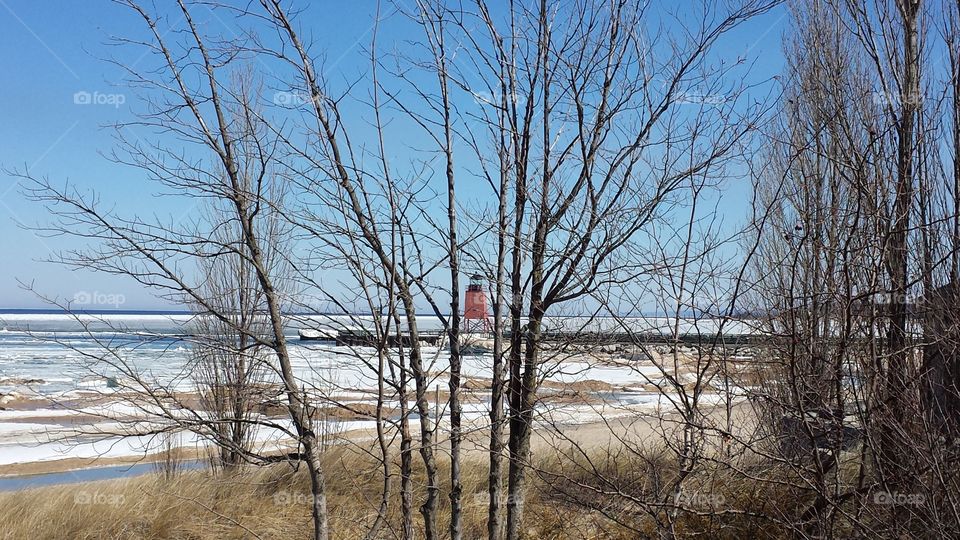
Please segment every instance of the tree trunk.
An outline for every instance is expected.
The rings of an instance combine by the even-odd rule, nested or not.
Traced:
[[[460,540],[462,536],[462,510],[461,506],[462,488],[460,467],[462,408],[460,401],[461,374],[462,364],[460,334],[461,330],[459,268],[459,248],[457,228],[456,192],[453,155],[451,107],[447,82],[442,15],[438,22],[437,38],[439,50],[439,79],[443,104],[444,150],[446,161],[448,233],[448,245],[450,269],[450,302],[451,310],[448,328],[450,361],[449,394],[451,468],[451,487],[449,495],[451,505],[450,530],[451,540]]]
[[[918,106],[919,86],[918,81],[917,14],[919,10],[919,0],[899,0],[904,29],[902,86],[900,94],[901,108],[898,130],[897,179],[893,226],[891,234],[889,262],[891,287],[894,296],[891,307],[891,318],[887,337],[889,360],[886,381],[886,402],[885,421],[890,423],[883,431],[882,453],[892,480],[898,483],[900,466],[896,465],[909,457],[903,454],[897,433],[903,423],[910,404],[908,393],[909,364],[912,356],[908,349],[907,329],[908,317],[906,297],[908,290],[908,273],[909,253],[907,243],[914,190],[913,185],[914,133]]]
[[[493,322],[494,342],[490,410],[489,466],[488,485],[488,518],[487,527],[489,540],[500,540],[502,535],[501,516],[502,484],[503,424],[503,406],[505,377],[503,360],[504,356],[504,289],[505,283],[508,217],[507,208],[507,198],[509,173],[502,164],[498,208],[498,245],[493,312]],[[501,154],[501,160],[506,160],[506,156]]]
[[[278,296],[269,277],[264,268],[262,253],[244,200],[241,196],[237,202],[238,213],[244,229],[245,242],[265,296],[270,317],[275,349],[288,402],[288,409],[306,457],[312,492],[312,512],[315,540],[327,540],[329,533],[328,515],[326,503],[324,474],[320,457],[321,450],[308,408],[294,375],[282,326],[282,317]]]

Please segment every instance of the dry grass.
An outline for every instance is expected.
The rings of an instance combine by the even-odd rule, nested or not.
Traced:
[[[214,476],[202,471],[187,471],[170,480],[154,475],[126,479],[46,487],[0,495],[0,537],[13,539],[56,538],[109,538],[132,539],[184,538],[195,539],[244,538],[303,538],[311,533],[309,486],[305,475],[287,464],[248,469],[236,474]],[[382,483],[375,461],[355,450],[339,449],[326,455],[328,493],[334,537],[348,539],[363,537],[373,522]],[[537,486],[532,489],[528,507],[529,536],[535,538],[569,538],[572,524],[580,531],[598,530],[586,512],[579,514],[541,497]],[[464,467],[464,538],[480,538],[486,536],[486,463],[477,461]],[[400,521],[398,498],[391,500],[390,526],[398,530]],[[444,525],[449,519],[449,500],[441,496],[439,522]],[[418,501],[423,490],[422,482],[416,482]],[[394,494],[399,488],[399,476],[394,480]],[[416,513],[415,526],[420,527],[420,515]],[[609,538],[628,538],[615,534],[603,536]],[[392,534],[385,530],[381,537],[392,538]]]
[[[0,538],[117,538],[126,539],[303,538],[311,534],[309,486],[305,474],[287,465],[275,465],[216,476],[200,471],[188,471],[168,480],[156,475],[128,479],[40,488],[21,492],[0,494]],[[656,525],[648,507],[601,491],[613,488],[637,501],[663,501],[664,491],[677,471],[669,458],[653,456],[631,457],[623,453],[596,452],[588,462],[570,453],[560,451],[538,462],[538,474],[532,475],[526,507],[524,538],[623,540],[656,535]],[[327,451],[326,464],[329,504],[334,539],[362,538],[370,528],[378,506],[382,480],[376,461],[355,447]],[[798,499],[771,492],[772,484],[747,483],[724,474],[703,474],[687,490],[722,496],[724,508],[766,513],[776,506],[778,512],[792,513],[783,506]],[[696,512],[681,514],[676,530],[680,535],[717,538],[778,537],[787,533],[765,521],[737,512],[706,515]],[[475,454],[464,465],[464,539],[485,538],[487,506],[486,463]],[[395,477],[388,526],[378,537],[391,539],[400,528],[399,477]],[[443,485],[438,520],[444,537],[449,517],[448,489]],[[415,500],[422,500],[424,486],[418,472]],[[419,528],[421,519],[417,511],[414,522]]]
[[[0,493],[0,538],[118,538],[141,539],[178,538],[303,538],[311,533],[309,485],[304,471],[295,471],[290,465],[280,464],[261,468],[250,467],[231,475],[215,475],[202,471],[186,471],[169,480],[156,476],[41,488],[15,493]],[[567,449],[572,443],[565,438],[539,437],[534,440],[537,474],[531,474],[525,509],[525,538],[622,540],[650,534],[656,529],[647,509],[624,503],[624,499],[591,491],[591,485],[607,490],[612,486],[631,496],[654,501],[664,495],[661,491],[675,472],[674,461],[654,455],[640,456],[617,450],[619,443],[609,437],[612,425],[583,425],[567,433],[591,455],[591,465]],[[382,487],[381,471],[369,439],[356,439],[327,451],[324,458],[333,538],[363,538],[374,521]],[[466,439],[463,470],[464,539],[486,538],[488,460],[483,449],[483,433]],[[682,531],[732,538],[756,532],[757,522],[731,516],[721,519],[704,519],[692,514],[682,517]],[[730,483],[723,495],[741,507],[763,511],[763,505],[781,498],[758,492],[735,493],[736,487],[750,488],[740,480]],[[379,537],[392,539],[400,528],[398,465],[393,464],[393,491],[387,527]],[[444,537],[449,519],[448,472],[441,460],[441,491],[438,520]],[[633,422],[617,427],[647,439],[660,437],[644,423]],[[415,471],[415,505],[422,501],[425,489],[421,470]],[[421,526],[420,512],[415,512],[414,527]],[[414,455],[415,466],[420,464],[419,454]]]

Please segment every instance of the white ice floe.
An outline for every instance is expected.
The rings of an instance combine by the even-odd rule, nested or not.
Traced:
[[[616,386],[625,386],[633,384],[642,384],[650,380],[662,377],[663,373],[660,368],[650,364],[636,363],[631,364],[615,365],[581,362],[563,362],[547,368],[547,380],[564,383],[572,383],[590,380],[600,381]]]
[[[149,314],[79,315],[93,331],[92,337],[68,314],[0,314],[0,380],[43,380],[35,385],[9,385],[13,391],[80,400],[85,395],[112,395],[113,402],[72,410],[47,407],[31,411],[0,411],[0,464],[59,459],[67,457],[134,456],[149,452],[156,438],[102,436],[100,440],[75,434],[70,441],[59,440],[80,414],[100,417],[82,430],[117,431],[121,426],[110,419],[134,419],[149,422],[155,410],[136,407],[124,402],[110,380],[123,377],[98,359],[102,355],[113,362],[117,359],[100,350],[102,342],[110,342],[124,363],[149,376],[150,380],[184,392],[192,390],[190,378],[185,376],[191,361],[190,346],[175,336],[188,332],[189,315]],[[547,362],[541,369],[547,381],[558,383],[597,381],[610,384],[615,389],[598,397],[611,403],[601,405],[544,403],[538,406],[537,415],[558,423],[583,423],[659,407],[672,407],[670,399],[648,391],[650,381],[660,381],[664,374],[647,360],[604,364],[575,358],[561,363]],[[314,342],[299,342],[293,336],[289,346],[295,375],[309,388],[318,388],[338,402],[375,404],[376,376],[360,356],[375,357],[372,349],[342,347]],[[446,351],[427,346],[423,358],[431,377],[431,393],[437,385],[445,391],[449,356]],[[471,397],[482,401],[464,400],[463,421],[481,428],[489,417],[489,393],[471,392]],[[467,380],[490,380],[493,359],[489,354],[464,356],[462,374]],[[555,318],[546,322],[551,329],[581,328],[584,324],[595,330],[616,330],[622,322]],[[372,419],[324,423],[321,429],[334,433],[373,428]],[[261,428],[255,439],[265,448],[282,447],[287,436],[281,430]],[[644,318],[625,322],[633,329],[669,329],[678,321],[662,318]],[[178,444],[186,446],[206,444],[197,435],[183,433]],[[449,413],[445,404],[440,405],[440,429],[447,429]],[[701,395],[702,405],[722,401],[718,394]],[[297,317],[317,323],[340,320],[333,317]],[[423,317],[423,329],[438,329],[440,324]],[[704,333],[717,329],[710,322],[697,321]],[[681,332],[697,330],[693,323],[681,320]],[[118,332],[119,328],[149,334],[145,337]],[[384,403],[390,411],[399,407],[395,400]],[[287,420],[276,420],[279,425],[289,427]],[[416,412],[411,400],[408,409]]]
[[[73,458],[90,459],[144,456],[161,450],[164,439],[156,435],[139,435],[123,436],[106,434],[122,429],[118,424],[104,423],[84,428],[84,434],[55,429],[52,425],[14,422],[0,422],[0,465],[40,462]],[[289,447],[291,442],[284,430],[293,431],[290,422],[286,420],[276,420],[278,427],[258,426],[253,442],[254,446],[259,452],[270,452]],[[328,422],[319,427],[322,433],[337,435],[357,430],[370,428],[374,425],[372,421],[358,421]],[[179,431],[171,435],[174,446],[188,448],[201,448],[210,446],[210,442],[190,431]],[[99,429],[105,434],[96,434]]]

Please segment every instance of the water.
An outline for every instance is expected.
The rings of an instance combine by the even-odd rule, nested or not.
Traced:
[[[181,390],[190,390],[191,335],[192,319],[189,314],[173,312],[112,312],[88,313],[75,316],[43,310],[29,311],[0,311],[0,392],[21,391],[26,387],[39,394],[57,396],[80,390],[110,391],[111,379],[124,378],[126,370],[132,370],[152,381]],[[335,346],[331,343],[298,341],[298,331],[303,328],[319,328],[334,329],[369,324],[369,317],[311,315],[307,316],[291,316],[284,330],[290,346],[294,371],[304,383],[345,390],[367,389],[375,387],[375,377],[363,364],[364,357],[373,358],[373,351]],[[624,322],[608,318],[567,317],[545,320],[547,330],[577,329],[618,331]],[[674,323],[664,317],[632,318],[628,323],[638,332],[668,331]],[[477,355],[465,359],[464,374],[490,378],[490,355]],[[707,334],[717,328],[718,321],[710,320],[692,321],[682,320],[682,331],[695,328]],[[445,369],[446,351],[428,347],[424,354],[434,362],[431,372]],[[438,331],[441,327],[438,317],[420,315],[417,322],[422,331]],[[728,322],[725,333],[745,333],[746,322]],[[611,375],[595,369],[594,378],[605,380]]]
[[[129,388],[131,371],[142,377],[152,389],[161,386],[181,393],[196,390],[192,376],[191,316],[183,313],[126,312],[70,315],[45,311],[0,312],[0,396],[12,392],[27,396],[37,394],[58,400],[86,403],[83,394],[94,393],[111,401],[103,406],[119,416],[136,412],[119,392],[117,386]],[[365,324],[364,317],[303,316],[291,318],[283,330],[288,339],[293,370],[302,386],[338,402],[373,403],[377,381],[373,367],[377,362],[373,349],[341,347],[330,342],[300,341],[297,332],[302,328],[343,328]],[[43,411],[0,410],[0,465],[55,460],[71,457],[137,457],[156,450],[154,442],[141,437],[113,437],[99,443],[74,438],[67,442],[53,438],[50,433],[63,433],[70,424],[70,411],[45,404]],[[598,364],[586,359],[568,358],[540,368],[547,379],[561,384],[587,380],[604,381],[616,387],[636,389],[661,376],[658,368],[635,358],[612,364]],[[149,463],[0,479],[0,490],[131,476],[153,471]],[[423,348],[425,366],[431,376],[430,387],[447,388],[448,351],[437,347]],[[465,356],[462,375],[466,379],[490,380],[493,358],[488,354]],[[587,327],[592,331],[618,327],[618,322],[608,319],[563,318],[546,322],[555,329]],[[556,411],[560,422],[594,421],[599,413],[591,407],[557,404]],[[657,404],[658,397],[632,391],[600,396],[623,405],[641,406]],[[487,397],[482,391],[465,410],[466,418],[481,421],[487,417]],[[663,318],[634,319],[638,331],[673,327],[671,321]],[[331,432],[370,428],[370,420],[350,420],[330,425]],[[273,448],[285,435],[265,428],[257,436],[258,441]],[[420,315],[418,322],[423,331],[438,331],[441,327],[438,318]],[[196,434],[183,432],[179,446],[203,446]],[[710,327],[713,321],[698,321],[699,329]],[[278,383],[273,372],[264,381]],[[105,426],[110,419],[98,419]]]
[[[155,463],[139,463],[131,465],[100,467],[71,471],[6,477],[0,477],[0,491],[13,491],[46,486],[88,482],[140,476],[157,472]],[[199,460],[190,460],[178,464],[182,470],[195,470],[205,468],[207,463]]]
[[[191,385],[188,375],[191,358],[192,317],[188,314],[136,312],[85,314],[74,316],[43,311],[0,312],[0,393],[28,390],[42,395],[62,396],[72,391],[94,390],[109,391],[112,379],[123,378],[130,369],[164,385],[172,385],[179,390],[189,390]],[[300,328],[348,326],[357,321],[344,317],[311,316],[292,318],[284,330],[290,346],[295,369],[306,382],[337,386],[359,385],[370,381],[342,363],[344,357],[356,357],[358,351],[325,343],[299,341],[298,332]],[[422,328],[440,329],[439,321],[434,317],[424,317]]]

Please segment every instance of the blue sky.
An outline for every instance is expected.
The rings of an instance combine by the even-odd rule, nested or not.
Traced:
[[[67,247],[63,239],[45,238],[18,225],[44,223],[48,216],[41,206],[24,198],[15,179],[3,171],[22,168],[57,182],[67,181],[94,190],[126,213],[177,219],[192,211],[189,202],[174,197],[155,197],[156,186],[146,181],[141,171],[114,164],[102,156],[114,147],[115,131],[106,125],[132,119],[137,106],[135,95],[122,84],[122,70],[104,59],[113,58],[127,66],[147,62],[137,49],[110,45],[110,36],[140,35],[143,24],[126,9],[107,1],[68,1],[0,0],[0,67],[5,84],[0,85],[0,248],[0,309],[45,307],[33,292],[23,290],[18,282],[32,283],[42,294],[70,299],[82,293],[101,300],[100,308],[146,309],[164,307],[151,292],[118,277],[80,272],[45,262],[56,250]],[[333,77],[349,78],[365,72],[367,62],[360,49],[369,42],[375,6],[374,1],[314,1],[302,16],[302,23],[314,29],[315,50],[324,51],[328,73]],[[788,23],[783,7],[750,22],[726,40],[716,54],[733,58],[746,54],[757,62],[752,75],[759,81],[775,75],[781,66],[781,37]],[[237,31],[232,21],[198,10],[197,19],[203,27],[227,36]],[[380,47],[403,46],[402,40],[389,19],[381,24]],[[727,209],[733,215],[746,211],[746,206]],[[746,187],[733,185],[734,194]]]

